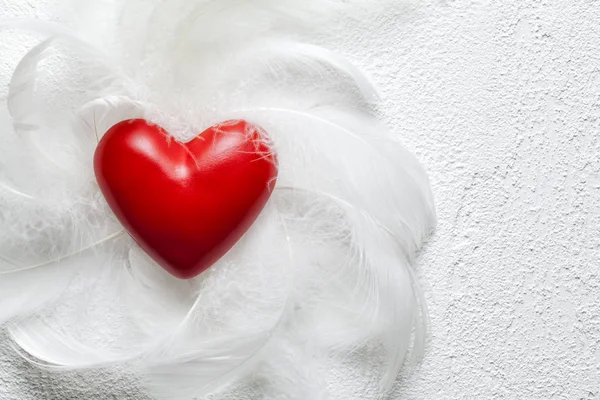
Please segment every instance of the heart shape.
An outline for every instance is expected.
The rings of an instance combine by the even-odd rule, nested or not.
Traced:
[[[228,121],[209,128],[187,143],[178,142],[163,129],[142,119],[134,119],[116,123],[100,140],[94,155],[94,168],[99,187],[117,218],[143,250],[154,260],[175,277],[187,279],[197,276],[212,265],[233,247],[254,222],[266,204],[274,187],[278,174],[276,159],[263,130],[245,121]]]

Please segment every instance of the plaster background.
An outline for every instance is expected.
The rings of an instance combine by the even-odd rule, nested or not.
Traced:
[[[369,72],[384,93],[382,114],[429,170],[438,209],[439,226],[419,258],[420,275],[430,310],[432,335],[426,358],[419,371],[397,387],[391,399],[600,399],[600,245],[600,0],[531,0],[509,1],[450,0],[418,5],[402,14],[385,15],[333,32],[331,44]],[[31,369],[0,342],[0,400],[146,399],[136,388],[135,383],[118,372],[57,376]],[[47,1],[0,0],[0,17],[20,15],[47,17]],[[0,42],[0,95],[4,95],[6,81],[23,50],[3,37]]]

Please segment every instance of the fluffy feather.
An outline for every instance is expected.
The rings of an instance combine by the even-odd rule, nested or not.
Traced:
[[[85,18],[74,2],[65,2],[78,16],[67,21],[73,30],[38,21],[0,21],[0,28],[30,28],[48,37],[25,56],[13,74],[6,105],[10,119],[0,113],[0,133],[5,144],[0,151],[0,259],[2,263],[0,314],[20,355],[47,369],[75,369],[125,365],[140,375],[158,399],[190,399],[215,391],[226,391],[238,384],[259,385],[261,398],[318,399],[337,398],[331,376],[357,354],[369,354],[381,362],[374,369],[376,394],[383,394],[390,388],[411,351],[416,356],[423,348],[426,326],[425,306],[412,270],[415,253],[435,222],[433,203],[425,171],[390,131],[369,114],[367,105],[379,97],[369,79],[341,55],[302,40],[306,31],[374,5],[367,1],[226,0],[131,0],[96,3],[94,14]],[[122,230],[102,198],[93,177],[91,158],[98,139],[116,122],[140,116],[160,124],[180,140],[189,140],[210,124],[241,117],[264,127],[278,152],[281,173],[270,203],[245,237],[217,264],[198,278],[183,282],[171,277],[145,255]]]

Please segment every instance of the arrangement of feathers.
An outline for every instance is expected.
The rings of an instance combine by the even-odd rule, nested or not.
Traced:
[[[434,224],[434,208],[426,174],[414,157],[368,112],[378,93],[366,77],[339,54],[303,41],[303,34],[338,18],[348,18],[374,6],[365,0],[117,0],[109,2],[68,2],[63,9],[71,12],[64,25],[40,21],[0,20],[3,34],[25,29],[43,39],[21,59],[11,79],[8,96],[0,106],[0,321],[21,356],[45,369],[70,370],[123,366],[138,376],[153,398],[192,399],[241,386],[254,387],[259,399],[340,399],[333,382],[349,360],[367,355],[378,362],[366,366],[375,397],[387,393],[402,368],[423,349],[427,316],[411,267],[414,255]],[[160,125],[183,142],[215,123],[238,118],[261,125],[271,137],[279,158],[279,178],[274,193],[256,223],[225,257],[198,278],[187,281],[175,279],[148,258],[121,227],[101,195],[94,176],[92,158],[98,139],[115,123],[140,116]]]

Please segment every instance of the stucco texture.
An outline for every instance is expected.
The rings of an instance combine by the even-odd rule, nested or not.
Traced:
[[[440,224],[419,257],[419,273],[430,311],[432,338],[420,369],[399,384],[390,399],[600,399],[600,232],[600,1],[585,0],[538,0],[500,1],[450,0],[410,6],[405,12],[385,15],[331,32],[331,46],[344,53],[370,74],[383,92],[384,103],[380,112],[430,172]],[[14,356],[5,344],[0,356],[0,400],[145,399],[136,386],[119,371],[59,376],[33,370]],[[44,2],[0,0],[0,15],[45,15]],[[21,51],[3,37],[0,43],[0,82],[3,88]],[[361,398],[360,385],[346,399]]]

